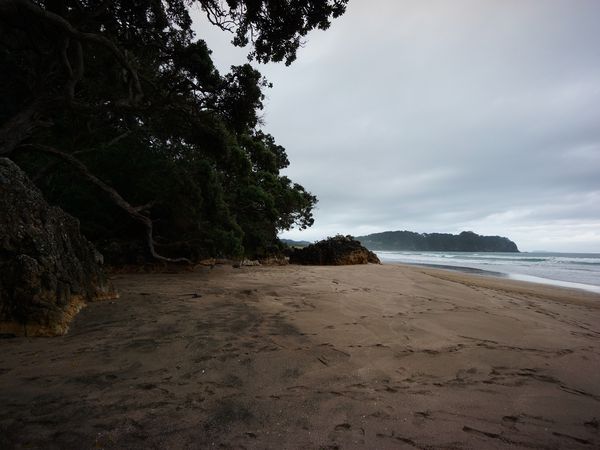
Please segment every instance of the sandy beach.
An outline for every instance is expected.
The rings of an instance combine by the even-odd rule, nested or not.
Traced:
[[[328,448],[600,448],[600,296],[591,293],[396,264],[335,267],[246,267],[239,269],[221,266],[174,274],[129,274],[113,276],[122,298],[88,305],[75,319],[67,336],[56,338],[0,338],[0,448],[148,449],[241,448]]]

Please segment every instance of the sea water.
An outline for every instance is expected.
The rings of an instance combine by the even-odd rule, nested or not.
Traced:
[[[518,253],[459,252],[405,252],[377,251],[376,253],[383,263],[401,263],[423,265],[505,277],[513,279],[581,289],[593,292],[600,293],[600,254],[530,252]]]

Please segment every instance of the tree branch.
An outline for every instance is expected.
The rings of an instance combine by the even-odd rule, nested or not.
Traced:
[[[64,18],[59,15],[44,9],[33,3],[29,0],[0,0],[0,10],[10,10],[11,6],[18,12],[20,7],[31,14],[60,29],[69,36],[80,41],[85,41],[101,45],[111,52],[120,64],[127,70],[131,77],[133,86],[135,93],[133,100],[136,104],[143,96],[143,92],[137,72],[133,67],[123,52],[117,46],[114,42],[104,36],[98,34],[86,32],[81,32],[74,27]]]
[[[136,221],[142,225],[145,231],[146,242],[149,250],[153,258],[161,261],[178,263],[179,262],[185,262],[191,264],[190,260],[186,258],[168,258],[156,253],[153,236],[153,225],[151,219],[139,212],[147,205],[137,208],[133,206],[128,202],[113,188],[90,172],[88,168],[79,160],[70,154],[61,151],[49,146],[40,144],[23,144],[18,148],[28,149],[41,152],[52,155],[66,162],[80,173],[86,179],[106,193],[115,205],[119,207],[132,217]]]
[[[102,145],[99,149],[98,147],[75,151],[70,154],[74,155],[78,155],[91,153],[97,151],[102,151],[109,148],[132,133],[132,130],[128,130],[123,133],[117,136],[110,141]],[[45,178],[60,164],[60,160],[54,160],[38,171],[35,175],[31,177],[32,181],[36,184],[40,182],[44,178]],[[137,210],[141,211],[148,208],[137,207],[142,209]],[[143,205],[145,207],[149,205]]]
[[[132,133],[132,130],[126,130],[126,131],[117,136],[110,141],[105,144],[101,145],[100,151],[101,150],[106,149],[107,149],[120,141],[128,136]],[[80,150],[76,151],[71,154],[73,155],[77,155],[90,153],[99,150],[98,148],[88,148],[90,149]]]
[[[69,62],[67,54],[65,49],[63,58],[66,59],[67,66],[69,70],[69,74],[70,76],[65,88],[66,88],[67,96],[69,102],[73,102],[75,95],[75,88],[78,82],[83,78],[84,72],[84,66],[83,53],[82,46],[80,41],[75,41],[75,62],[76,64],[74,70]]]
[[[226,20],[227,14],[223,11],[221,7],[214,2],[201,1],[201,3],[205,10],[206,15],[207,19],[211,24],[220,28],[221,30],[226,31],[233,33],[234,31],[234,26],[237,24],[232,20]]]

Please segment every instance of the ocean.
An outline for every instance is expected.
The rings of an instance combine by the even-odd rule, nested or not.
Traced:
[[[401,263],[421,265],[509,278],[513,279],[579,289],[600,293],[600,254],[568,253],[552,253],[548,252],[530,253],[444,252],[408,252],[375,251],[383,263]]]

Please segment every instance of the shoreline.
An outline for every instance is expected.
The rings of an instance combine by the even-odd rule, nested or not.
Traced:
[[[600,303],[594,304],[600,301],[600,293],[590,290],[555,284],[515,278],[511,278],[509,274],[501,274],[501,276],[491,275],[489,271],[473,272],[454,270],[454,266],[451,268],[402,263],[386,263],[410,269],[422,270],[423,273],[443,280],[460,283],[468,286],[496,290],[503,292],[512,292],[523,295],[532,296],[565,303],[569,303],[573,301],[591,302],[595,306],[600,307]]]
[[[387,260],[383,259],[381,264],[399,265],[419,267],[426,267],[434,269],[444,270],[463,273],[478,276],[488,276],[498,278],[527,282],[535,284],[571,289],[580,290],[596,294],[600,294],[600,285],[596,285],[555,279],[544,277],[513,272],[502,272],[494,270],[489,270],[472,267],[464,266],[429,263],[403,262],[392,260]]]
[[[202,267],[193,272],[115,275],[112,279],[122,295],[119,300],[90,303],[76,318],[65,337],[0,339],[0,448],[46,448],[50,441],[58,448],[253,448],[496,448],[508,446],[544,448],[588,448],[600,446],[600,387],[596,381],[600,365],[600,296],[592,293],[422,267],[385,264],[354,266]]]

